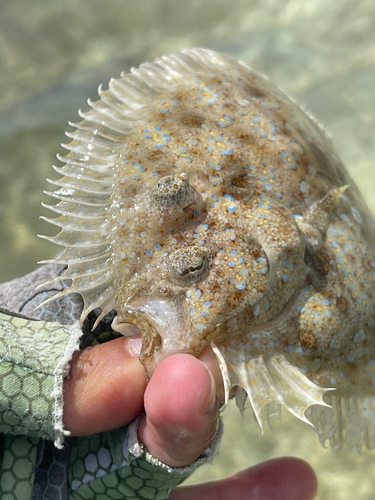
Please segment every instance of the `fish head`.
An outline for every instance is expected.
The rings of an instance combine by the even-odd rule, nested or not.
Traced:
[[[304,274],[304,243],[293,217],[276,204],[261,205],[256,197],[245,202],[226,196],[215,197],[217,209],[223,212],[223,217],[209,210],[204,211],[204,219],[194,223],[179,236],[178,242],[174,234],[157,235],[157,240],[163,244],[162,250],[154,254],[146,269],[143,263],[130,279],[122,277],[118,282],[115,306],[117,316],[111,326],[115,330],[127,335],[129,322],[137,327],[142,335],[142,348],[140,359],[150,377],[160,361],[171,354],[185,352],[198,356],[210,344],[224,344],[242,336],[261,323],[269,321],[283,309],[302,281]],[[276,238],[271,225],[267,236],[263,238],[259,227],[264,210],[278,233],[282,227],[289,238]],[[202,206],[206,205],[208,200],[204,198]],[[290,263],[285,268],[286,257]]]

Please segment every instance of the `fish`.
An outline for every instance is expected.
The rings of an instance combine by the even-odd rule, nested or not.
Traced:
[[[197,356],[209,347],[217,357],[225,389],[225,406],[235,390],[236,404],[243,413],[247,400],[260,427],[283,405],[291,414],[315,428],[323,446],[328,441],[334,449],[375,448],[375,336],[375,227],[373,218],[353,180],[333,148],[330,138],[319,122],[266,78],[233,57],[205,49],[188,49],[145,64],[109,82],[108,89],[99,88],[99,98],[73,127],[62,167],[53,167],[62,179],[48,181],[58,189],[48,194],[59,201],[49,207],[58,217],[44,219],[62,229],[56,236],[44,238],[64,247],[56,257],[42,262],[67,265],[66,272],[55,280],[72,280],[69,287],[48,300],[77,292],[84,298],[81,324],[93,309],[102,310],[93,328],[112,310],[117,311],[111,328],[124,335],[142,334],[140,361],[144,364],[148,380],[162,359],[179,352]]]

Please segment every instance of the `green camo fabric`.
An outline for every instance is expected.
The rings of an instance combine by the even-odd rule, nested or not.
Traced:
[[[0,447],[0,486],[1,500],[11,500],[146,499],[162,500],[168,498],[169,491],[187,478],[203,459],[199,460],[192,467],[184,469],[172,469],[155,460],[146,452],[137,458],[129,452],[127,427],[118,430],[86,437],[68,438],[65,452],[54,447],[50,440],[55,440],[55,444],[60,445],[66,432],[62,426],[62,381],[67,372],[68,362],[77,345],[77,328],[75,324],[65,326],[55,322],[36,321],[4,311],[0,313],[0,430],[1,434]]]

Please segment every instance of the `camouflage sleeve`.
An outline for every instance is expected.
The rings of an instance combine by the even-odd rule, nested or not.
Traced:
[[[61,448],[65,435],[70,435],[63,427],[63,380],[69,371],[69,363],[73,354],[79,347],[79,342],[82,332],[75,315],[70,314],[74,308],[61,304],[51,304],[35,311],[35,307],[48,297],[56,293],[56,289],[64,285],[58,283],[35,292],[36,286],[56,277],[56,273],[61,272],[61,267],[46,266],[22,278],[0,285],[0,432],[40,437],[54,440],[57,447]]]
[[[45,439],[54,439],[56,447],[61,447],[64,435],[70,435],[63,427],[62,420],[63,377],[68,373],[68,363],[73,353],[78,347],[78,342],[82,332],[77,322],[68,327],[56,323],[32,320],[17,316],[10,312],[3,309],[0,315],[0,433],[21,434],[41,437]]]
[[[137,439],[137,428],[140,417],[129,426],[103,433],[76,439],[70,457],[69,480],[69,500],[98,499],[96,498],[111,499],[122,498],[128,500],[163,500],[168,498],[170,491],[181,483],[188,477],[201,465],[211,461],[216,452],[222,433],[222,424],[210,448],[204,451],[200,457],[192,465],[181,468],[172,468],[164,464],[152,456]]]
[[[81,339],[82,332],[77,322],[82,306],[81,297],[72,293],[35,310],[36,306],[65,287],[64,282],[55,282],[35,292],[35,286],[54,278],[62,272],[62,266],[48,265],[22,278],[0,286],[0,432],[6,434],[2,442],[3,454],[0,482],[1,498],[12,500],[46,500],[52,498],[63,500],[106,498],[147,499],[161,500],[168,498],[170,491],[184,480],[200,465],[212,459],[220,439],[221,430],[211,448],[205,451],[197,461],[188,467],[177,469],[170,468],[150,455],[137,440],[137,421],[124,428],[91,436],[67,439],[64,450],[58,449],[69,433],[64,430],[62,421],[63,405],[62,383],[69,370],[69,363],[74,351],[92,342],[89,331],[95,317],[89,319]],[[38,437],[55,441],[55,447],[51,446],[49,441],[38,441]],[[108,324],[103,321],[102,332],[108,330]],[[31,467],[26,475],[25,462]],[[19,474],[26,477],[15,480]]]

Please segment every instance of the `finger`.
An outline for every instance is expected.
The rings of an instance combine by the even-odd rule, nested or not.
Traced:
[[[132,421],[143,410],[143,395],[146,384],[144,367],[138,361],[137,349],[132,347],[138,340],[127,338],[119,338],[100,345],[87,348],[75,354],[71,363],[70,376],[64,380],[64,423],[67,430],[71,431],[73,435],[88,435],[120,427]]]
[[[317,479],[311,467],[305,462],[296,458],[279,458],[265,462],[249,469],[243,471],[233,476],[223,480],[206,484],[175,489],[170,496],[170,500],[190,500],[195,497],[204,500],[255,500],[308,500],[312,500],[317,492]]]
[[[216,384],[214,378],[205,364],[188,354],[179,354],[164,359],[156,369],[147,387],[144,398],[146,414],[140,425],[138,432],[139,439],[147,448],[152,455],[171,467],[181,467],[192,463],[211,443],[217,430],[218,420],[218,404],[216,396]]]
[[[210,347],[208,347],[200,354],[198,359],[203,363],[204,363],[212,375],[215,381],[216,389],[216,395],[219,402],[224,401],[224,388],[222,375],[218,364],[216,356]]]

